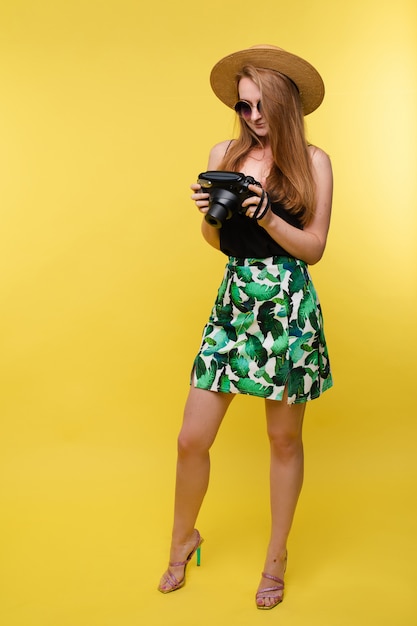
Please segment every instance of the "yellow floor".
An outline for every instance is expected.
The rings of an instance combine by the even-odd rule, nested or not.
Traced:
[[[204,539],[201,568],[189,565],[186,588],[165,597],[155,589],[166,563],[170,532],[174,457],[173,431],[159,436],[156,427],[136,433],[132,441],[116,436],[114,443],[98,435],[31,447],[30,442],[13,444],[2,456],[1,588],[0,623],[4,626],[98,626],[239,624],[245,626],[272,620],[291,626],[397,626],[414,626],[417,622],[417,551],[416,546],[415,463],[411,448],[401,450],[381,432],[371,442],[368,433],[344,435],[342,427],[320,417],[319,402],[327,402],[326,409],[338,399],[334,391],[311,406],[305,432],[307,469],[305,483],[291,537],[285,602],[271,613],[257,611],[253,603],[268,533],[267,454],[262,422],[253,414],[263,406],[254,399],[237,398],[213,451],[212,483],[198,523]]]

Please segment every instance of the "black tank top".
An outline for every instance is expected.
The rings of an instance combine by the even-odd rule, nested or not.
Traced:
[[[230,219],[225,221],[220,230],[220,248],[223,253],[229,256],[244,258],[264,258],[272,256],[292,256],[288,252],[272,239],[265,229],[260,226],[256,220],[240,214],[236,212]],[[289,213],[280,203],[271,203],[271,209],[278,216],[291,225],[301,230],[303,227],[298,217]]]

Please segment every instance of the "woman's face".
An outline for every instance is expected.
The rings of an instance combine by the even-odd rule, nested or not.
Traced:
[[[249,77],[242,77],[238,85],[239,99],[248,103],[251,107],[251,114],[249,119],[245,117],[245,121],[249,128],[259,137],[263,137],[267,136],[269,129],[268,124],[263,116],[262,107],[257,105],[262,101],[260,99],[261,95],[258,87]]]

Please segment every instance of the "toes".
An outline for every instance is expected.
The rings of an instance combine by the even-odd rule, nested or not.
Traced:
[[[282,602],[283,596],[281,595],[279,596],[269,596],[257,597],[256,599],[256,603],[258,607],[263,608],[271,608]]]

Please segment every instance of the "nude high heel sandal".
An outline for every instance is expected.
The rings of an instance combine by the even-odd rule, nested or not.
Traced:
[[[276,583],[278,583],[278,585],[265,588],[257,592],[256,597],[256,605],[258,609],[263,610],[269,610],[273,608],[283,601],[284,582],[281,578],[273,576],[265,572],[262,572],[262,577],[271,580]],[[270,605],[262,605],[258,604],[258,600],[263,600],[266,598],[270,598],[275,601]]]
[[[256,595],[256,605],[258,609],[263,610],[269,610],[273,608],[283,601],[284,593],[284,580],[278,577],[272,575],[262,571],[262,577],[271,580],[278,584],[276,586],[272,586],[259,590]],[[274,602],[269,605],[261,605],[257,602],[260,600],[265,600],[265,598],[271,598]],[[286,570],[288,554],[286,554],[285,559],[284,574]]]
[[[201,545],[204,541],[201,537],[199,531],[195,529],[197,539],[194,547],[187,557],[186,561],[176,562],[170,562],[169,567],[162,580],[158,588],[159,591],[164,594],[172,592],[181,588],[185,585],[186,577],[186,567],[196,552],[197,566],[200,566],[201,562]],[[171,567],[184,567],[184,576],[179,582],[169,568]]]

